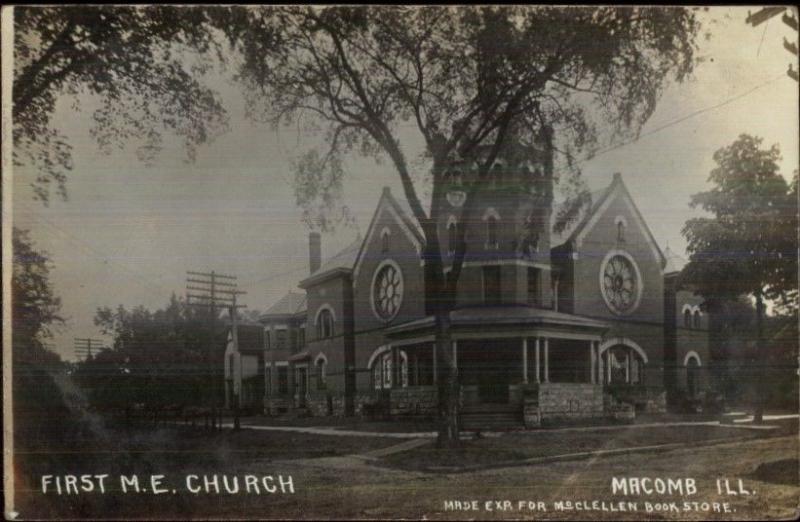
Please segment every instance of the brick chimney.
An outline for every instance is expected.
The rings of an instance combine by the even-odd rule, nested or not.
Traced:
[[[319,232],[313,231],[309,235],[309,266],[310,274],[314,273],[321,267],[321,236]]]

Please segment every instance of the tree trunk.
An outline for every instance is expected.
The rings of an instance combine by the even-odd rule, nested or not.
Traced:
[[[439,429],[437,443],[437,447],[456,447],[460,444],[459,410],[460,390],[456,362],[453,356],[450,329],[449,312],[438,313],[436,318],[437,328],[436,338],[438,359],[445,364],[439,364],[440,376],[438,383],[439,399]]]
[[[753,369],[756,382],[755,391],[754,424],[760,424],[763,422],[763,415],[765,388],[764,359],[765,355],[763,349],[763,325],[764,305],[762,296],[759,292],[756,296],[756,327],[757,331],[755,364]]]

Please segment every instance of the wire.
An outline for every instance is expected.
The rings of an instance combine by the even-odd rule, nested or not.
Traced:
[[[750,89],[716,104],[700,109],[671,121],[664,124],[652,130],[641,134],[637,137],[630,140],[624,141],[601,150],[592,155],[588,155],[579,163],[583,163],[604,154],[636,142],[645,137],[650,136],[699,115],[722,107],[749,95],[781,79],[786,78],[785,72],[767,81],[755,86]]]

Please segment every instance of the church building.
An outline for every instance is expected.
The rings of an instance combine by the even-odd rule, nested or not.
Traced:
[[[518,183],[518,178],[540,179],[534,162],[499,162],[494,177],[477,193],[477,216],[468,223],[460,222],[461,202],[450,194],[438,227],[446,271],[455,254],[458,227],[465,227],[466,253],[458,283],[455,309],[451,313],[452,357],[456,360],[463,412],[502,412],[521,420],[524,410],[535,409],[540,421],[605,416],[618,404],[627,403],[638,411],[665,412],[668,397],[700,398],[707,383],[705,372],[709,360],[708,317],[692,292],[679,286],[681,259],[660,248],[619,174],[615,174],[606,188],[592,194],[591,204],[569,228],[554,234],[551,186]],[[298,282],[299,291],[287,294],[261,317],[246,348],[229,343],[226,358],[226,377],[229,383],[229,406],[235,397],[272,415],[290,412],[312,415],[361,415],[383,412],[393,416],[435,414],[437,406],[438,359],[434,339],[434,317],[425,314],[422,236],[403,200],[384,188],[365,236],[323,261],[320,233],[309,235],[309,275]],[[243,387],[242,378],[262,381],[264,385]],[[247,377],[236,368],[248,367]]]

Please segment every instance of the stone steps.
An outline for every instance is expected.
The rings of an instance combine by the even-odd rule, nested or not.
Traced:
[[[475,404],[471,405],[466,405],[462,408],[460,421],[462,429],[466,431],[492,430],[497,431],[502,431],[514,429],[519,429],[524,427],[522,413],[520,407],[516,405],[502,404]]]

